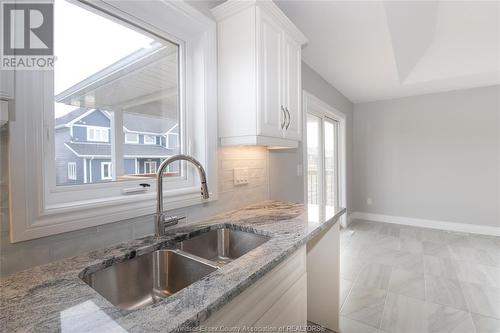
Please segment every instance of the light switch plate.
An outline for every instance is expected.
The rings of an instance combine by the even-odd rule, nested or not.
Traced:
[[[247,167],[243,168],[234,168],[234,185],[241,185],[248,184],[249,180],[248,169]]]

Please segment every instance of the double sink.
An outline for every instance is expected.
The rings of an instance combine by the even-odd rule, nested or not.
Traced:
[[[203,233],[178,243],[171,249],[158,250],[108,267],[85,276],[83,280],[111,303],[122,309],[131,310],[155,303],[167,297],[172,295],[228,263],[238,258],[261,245],[270,239],[269,237],[248,232],[226,228],[220,228]]]

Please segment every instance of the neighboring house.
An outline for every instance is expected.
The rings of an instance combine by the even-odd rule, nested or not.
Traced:
[[[112,180],[111,143],[111,120],[108,112],[95,109],[79,108],[55,120],[56,180],[56,184],[76,184],[102,182]],[[158,119],[136,114],[123,113],[123,137],[124,175],[143,175],[154,174],[162,161],[166,158],[178,153],[178,126],[176,122],[163,119]],[[178,172],[178,164],[172,164],[167,171],[172,172]]]

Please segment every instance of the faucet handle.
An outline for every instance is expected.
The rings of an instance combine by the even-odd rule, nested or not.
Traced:
[[[173,216],[163,216],[162,220],[163,220],[164,227],[166,227],[178,224],[179,221],[183,219],[187,219],[185,215],[178,215],[180,216],[175,215]]]

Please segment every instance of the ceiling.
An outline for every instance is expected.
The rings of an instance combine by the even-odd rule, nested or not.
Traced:
[[[459,1],[300,1],[281,0],[275,2],[310,40],[303,50],[303,60],[312,68],[354,103],[364,102],[461,89],[500,84],[500,2]]]

